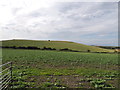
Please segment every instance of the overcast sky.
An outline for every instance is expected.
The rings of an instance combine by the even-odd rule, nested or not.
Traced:
[[[117,2],[50,2],[42,0],[0,0],[0,31],[3,35],[0,35],[0,40],[13,39],[22,39],[43,40],[63,40],[76,42],[85,44],[90,45],[107,45],[111,46],[119,44],[118,43],[118,6]]]

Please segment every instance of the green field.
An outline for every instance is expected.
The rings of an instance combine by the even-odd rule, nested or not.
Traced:
[[[57,50],[67,48],[73,50],[81,51],[85,51],[90,50],[92,52],[115,52],[113,50],[100,48],[99,47],[91,46],[86,45],[78,43],[66,41],[47,41],[33,40],[5,40],[7,41],[2,41],[2,46],[14,46],[19,47],[19,46],[23,47],[34,46],[41,48],[46,47],[48,48],[49,47],[57,49]]]
[[[43,50],[33,50],[13,49],[3,49],[2,52],[3,63],[10,61],[14,62],[13,63],[13,82],[12,84],[14,88],[61,88],[117,88],[118,86],[118,54],[108,54],[92,53],[72,52],[51,51]],[[56,44],[58,43],[56,42],[55,42]],[[70,43],[73,44],[75,43]]]

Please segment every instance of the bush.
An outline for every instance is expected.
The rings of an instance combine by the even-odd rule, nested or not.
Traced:
[[[87,50],[87,52],[92,52],[89,50]]]
[[[48,47],[43,47],[42,51],[43,50],[57,50],[54,48],[49,47],[47,48]]]

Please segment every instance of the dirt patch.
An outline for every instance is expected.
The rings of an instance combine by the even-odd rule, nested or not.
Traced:
[[[30,78],[26,81],[31,82],[35,82],[37,87],[40,87],[43,83],[47,82],[54,83],[59,83],[64,86],[71,88],[93,88],[89,82],[85,81],[82,81],[86,78],[78,75],[68,75],[70,76],[66,75],[68,76],[64,75],[65,76],[61,75],[63,76],[36,76],[28,77]]]

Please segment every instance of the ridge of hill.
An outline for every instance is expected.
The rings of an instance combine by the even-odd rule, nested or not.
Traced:
[[[67,48],[73,50],[81,51],[85,51],[90,50],[92,52],[113,52],[113,50],[100,48],[100,47],[91,46],[78,43],[67,41],[53,41],[47,40],[49,41],[45,40],[47,41],[43,40],[19,40],[16,39],[12,40],[8,40],[0,41],[1,43],[2,41],[2,46],[10,46],[8,47],[12,46],[21,47],[26,47],[31,46],[41,48],[45,47],[50,48],[48,47],[53,48],[54,48],[58,50],[61,49]]]

